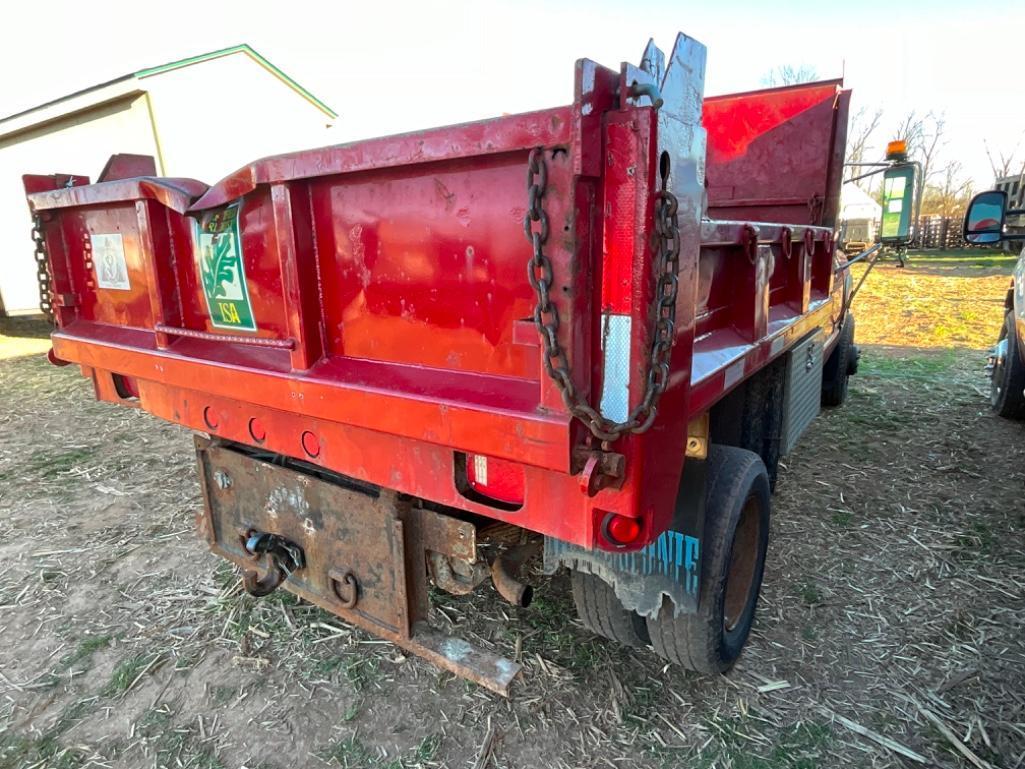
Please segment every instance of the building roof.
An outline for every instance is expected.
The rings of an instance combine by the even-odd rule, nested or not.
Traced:
[[[246,54],[330,117],[337,118],[337,113],[247,44],[242,44],[145,69],[133,73],[134,77],[142,79],[217,58],[241,52]]]
[[[22,130],[29,125],[53,119],[48,115],[41,114],[53,111],[63,115],[141,90],[136,81],[233,54],[244,53],[332,119],[338,116],[336,112],[247,44],[237,45],[133,72],[80,90],[16,113],[0,118],[0,136]]]

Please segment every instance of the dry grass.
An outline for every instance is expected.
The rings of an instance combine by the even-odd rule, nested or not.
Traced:
[[[191,515],[199,502],[189,437],[141,413],[96,403],[75,369],[53,369],[36,355],[0,362],[0,769],[40,767],[374,767],[691,767],[747,769],[842,767],[971,766],[1011,769],[1025,766],[1025,503],[1025,427],[991,417],[984,399],[983,352],[995,333],[1004,276],[988,267],[954,266],[955,275],[915,261],[907,271],[884,266],[868,280],[860,307],[859,335],[866,344],[863,373],[853,381],[850,405],[823,415],[804,444],[786,462],[775,501],[773,537],[762,604],[751,644],[731,676],[709,680],[664,667],[653,654],[623,649],[592,637],[575,622],[565,576],[539,582],[535,607],[521,611],[498,602],[490,589],[470,598],[437,597],[437,620],[476,643],[519,658],[527,670],[509,702],[443,673],[281,592],[259,602],[241,594],[235,573],[207,553],[193,533]],[[919,315],[945,319],[952,331],[931,334]]]
[[[998,330],[1013,258],[980,254],[960,259],[911,253],[908,268],[900,269],[891,262],[881,262],[866,281],[856,301],[859,342],[921,349],[986,349],[995,342],[994,329]],[[856,282],[864,272],[864,264],[851,268]]]
[[[45,325],[31,318],[13,317],[15,318],[0,318],[0,360],[30,355],[45,354],[50,348],[48,330]]]

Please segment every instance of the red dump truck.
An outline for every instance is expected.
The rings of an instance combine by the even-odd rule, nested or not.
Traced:
[[[569,106],[261,159],[211,186],[190,179],[157,178],[150,158],[114,156],[97,182],[71,175],[27,176],[44,308],[54,317],[51,362],[78,365],[100,400],[141,409],[195,431],[204,506],[198,524],[211,549],[242,567],[246,589],[259,596],[282,586],[346,620],[501,693],[520,666],[430,627],[429,587],[465,594],[490,578],[501,595],[524,606],[532,596],[518,569],[541,553],[546,572],[569,567],[579,618],[591,631],[626,644],[651,647],[668,661],[706,672],[724,671],[735,661],[748,636],[761,583],[769,530],[770,493],[778,464],[824,405],[840,404],[857,360],[844,258],[834,243],[849,95],[838,80],[704,99],[705,48],[682,34],[668,59],[650,42],[639,65],[609,69],[585,59],[576,64],[573,102]]]

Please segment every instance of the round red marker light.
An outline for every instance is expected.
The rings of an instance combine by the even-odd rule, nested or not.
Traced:
[[[642,527],[639,520],[619,515],[613,513],[606,519],[605,530],[608,537],[614,544],[627,545],[637,541],[641,535],[642,531]]]
[[[320,454],[321,448],[319,439],[316,434],[310,431],[303,432],[301,440],[303,449],[308,456],[315,458]]]
[[[266,430],[262,423],[258,418],[254,417],[249,421],[249,431],[252,438],[258,443],[262,443],[266,440],[267,434]]]

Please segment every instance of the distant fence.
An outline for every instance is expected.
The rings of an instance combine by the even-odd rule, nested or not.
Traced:
[[[927,249],[950,250],[962,248],[966,246],[962,233],[963,217],[943,217],[936,215],[920,217],[915,237],[910,247],[914,249]]]

